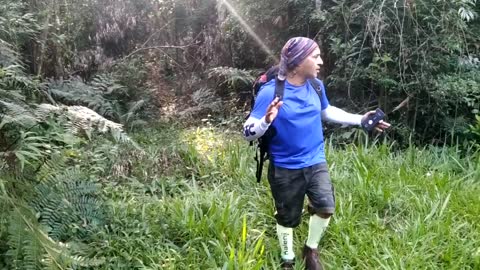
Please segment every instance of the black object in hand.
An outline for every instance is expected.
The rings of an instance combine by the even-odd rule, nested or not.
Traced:
[[[373,130],[376,125],[382,120],[384,119],[385,115],[385,114],[381,109],[377,108],[374,114],[369,115],[361,124],[363,129],[364,129],[369,132]]]

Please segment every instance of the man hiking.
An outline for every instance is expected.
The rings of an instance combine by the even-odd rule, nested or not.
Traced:
[[[295,258],[293,246],[293,229],[300,224],[305,194],[309,200],[308,210],[310,214],[308,238],[303,249],[303,257],[306,269],[312,270],[323,269],[318,256],[318,247],[320,240],[328,225],[335,208],[334,188],[330,180],[324,149],[324,141],[322,129],[322,120],[351,125],[361,125],[374,111],[361,115],[348,113],[329,104],[322,81],[316,79],[322,61],[319,48],[315,41],[304,37],[294,37],[283,46],[277,78],[263,85],[257,96],[252,112],[244,125],[244,135],[246,140],[250,141],[260,138],[270,127],[275,131],[269,142],[268,154],[270,158],[268,178],[276,209],[277,232],[281,249],[281,269],[293,269]],[[374,128],[380,132],[389,127],[388,123],[382,121]],[[279,82],[283,84],[283,96],[274,97]]]

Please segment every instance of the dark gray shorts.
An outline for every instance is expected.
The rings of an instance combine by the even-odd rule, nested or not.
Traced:
[[[275,166],[270,163],[268,173],[268,178],[272,193],[275,202],[277,223],[283,226],[293,228],[300,224],[305,195],[309,198],[310,213],[327,214],[333,214],[335,209],[335,202],[334,189],[328,171],[328,167],[326,163],[322,163],[301,169],[288,169]]]

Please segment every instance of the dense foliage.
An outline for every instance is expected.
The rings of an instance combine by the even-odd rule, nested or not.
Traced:
[[[480,269],[479,231],[480,147],[480,23],[478,17],[480,8],[475,0],[406,1],[218,0],[141,0],[135,1],[113,0],[64,1],[44,0],[0,1],[0,269],[263,269],[274,269],[278,262],[272,205],[266,183],[254,185],[252,149],[239,138],[238,128],[248,107],[251,84],[257,74],[277,61],[278,51],[289,37],[303,35],[316,39],[320,45],[325,63],[322,70],[331,102],[358,113],[377,107],[383,107],[394,127],[381,141],[370,142],[362,131],[327,127],[329,160],[338,192],[338,213],[324,241],[322,254],[330,268],[441,269]],[[306,224],[302,224],[298,236],[305,235]]]

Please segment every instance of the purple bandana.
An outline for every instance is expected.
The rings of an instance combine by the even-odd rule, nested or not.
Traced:
[[[314,40],[308,38],[302,37],[296,37],[288,40],[282,49],[281,54],[280,67],[278,77],[281,80],[285,80],[287,74],[287,70],[291,70],[297,66],[311,54],[318,46]]]

